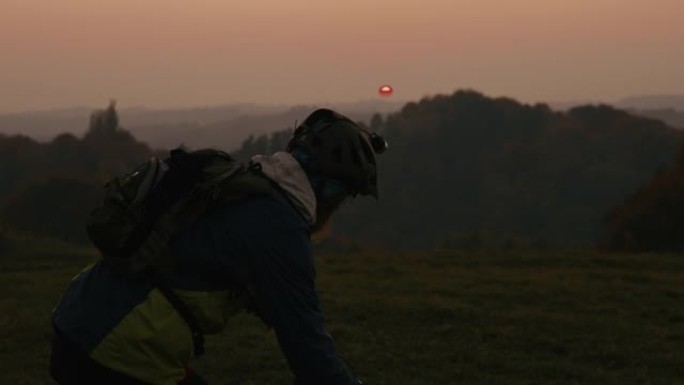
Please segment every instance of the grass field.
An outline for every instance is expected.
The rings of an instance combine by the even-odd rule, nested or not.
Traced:
[[[684,255],[602,254],[591,252],[489,251],[446,251],[421,254],[391,254],[323,255],[317,257],[319,289],[330,329],[341,352],[366,384],[506,384],[684,384]],[[83,250],[69,250],[56,245],[36,244],[0,255],[0,384],[50,384],[47,369],[50,311],[71,278],[94,256]],[[214,384],[292,384],[292,379],[272,333],[249,315],[237,315],[223,334],[208,337],[207,354],[193,366]]]

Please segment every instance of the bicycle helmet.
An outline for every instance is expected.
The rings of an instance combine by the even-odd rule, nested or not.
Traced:
[[[347,187],[350,195],[371,195],[378,198],[377,181],[377,175],[375,154],[380,154],[386,151],[388,144],[379,134],[367,132],[349,118],[329,109],[318,109],[309,115],[302,124],[298,126],[287,146],[287,152],[303,152],[310,161],[304,167],[307,173],[340,181]]]

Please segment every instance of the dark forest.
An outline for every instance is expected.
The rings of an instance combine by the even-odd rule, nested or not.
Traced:
[[[593,248],[646,251],[684,251],[680,222],[684,212],[682,132],[654,119],[639,117],[607,105],[586,105],[560,113],[543,104],[527,105],[508,98],[490,98],[478,92],[467,90],[406,103],[398,113],[376,114],[363,126],[387,136],[391,150],[378,159],[380,176],[380,200],[361,199],[343,208],[334,222],[331,237],[322,245],[331,249],[355,250],[365,248],[380,248],[396,250],[482,248]],[[102,197],[102,185],[110,178],[126,172],[153,156],[166,157],[168,149],[155,149],[137,140],[119,120],[114,103],[105,109],[93,112],[88,130],[82,137],[63,133],[45,144],[23,136],[0,136],[0,247],[9,247],[14,236],[56,237],[71,243],[88,244],[84,224],[86,216]],[[282,151],[292,131],[284,121],[281,127],[272,127],[273,134],[247,137],[232,155],[245,162],[254,154]]]

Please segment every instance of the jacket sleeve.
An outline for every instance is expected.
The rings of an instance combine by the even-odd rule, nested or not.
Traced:
[[[297,385],[347,385],[360,383],[348,371],[336,352],[332,337],[324,328],[324,320],[315,286],[315,273],[308,229],[301,221],[283,219],[272,223],[273,227],[264,234],[264,238],[260,244],[261,252],[253,254],[250,272],[254,299],[262,315],[274,330],[281,348],[295,377]]]

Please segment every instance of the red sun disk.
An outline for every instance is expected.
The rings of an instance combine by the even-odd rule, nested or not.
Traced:
[[[391,86],[386,84],[387,85],[382,85],[378,90],[379,95],[382,96],[386,97],[391,96],[394,90],[393,89]]]

